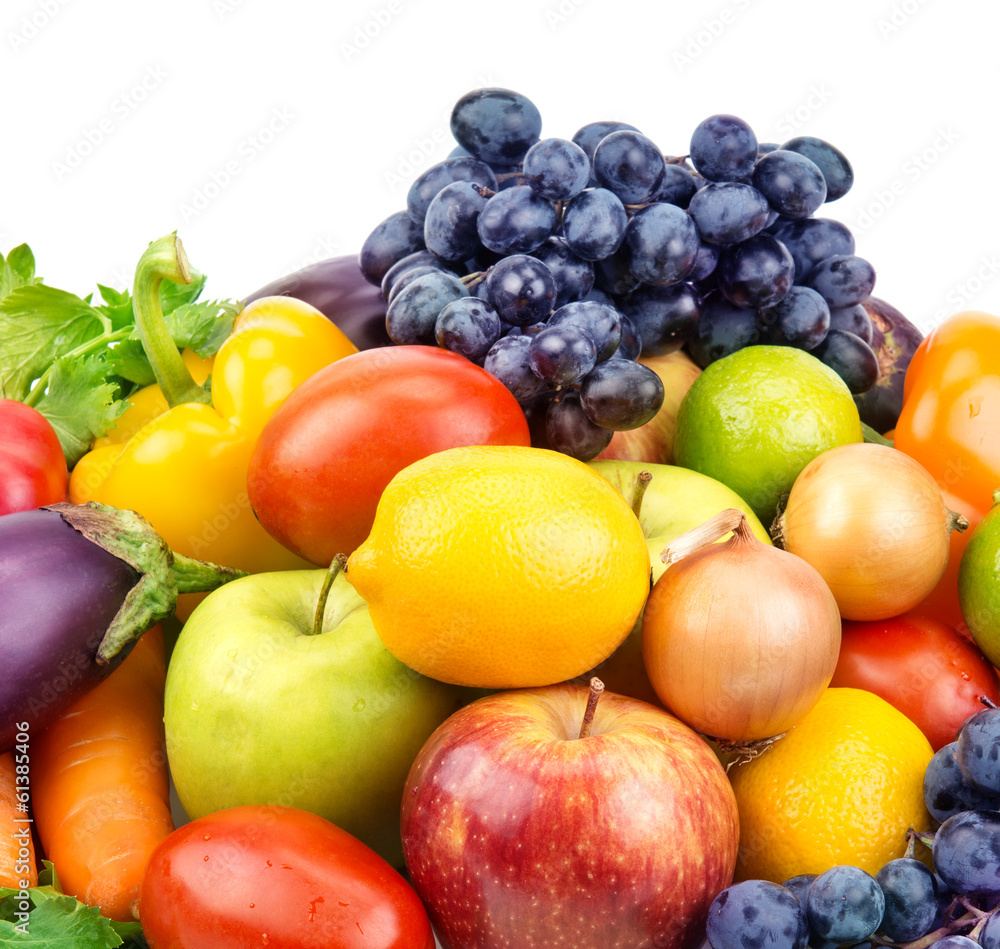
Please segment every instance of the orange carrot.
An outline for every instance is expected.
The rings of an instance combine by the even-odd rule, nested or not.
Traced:
[[[132,903],[137,899],[145,866],[154,847],[172,830],[163,722],[165,663],[162,629],[155,627],[143,635],[121,666],[83,697],[33,741],[31,750],[32,808],[44,854],[53,863],[65,892],[85,903],[99,907],[103,915],[118,921],[133,920]]]
[[[20,890],[37,885],[37,871],[31,827],[27,807],[30,796],[26,766],[30,752],[26,749],[22,751],[14,750],[0,755],[0,887],[9,887]],[[18,764],[23,768],[18,782]]]

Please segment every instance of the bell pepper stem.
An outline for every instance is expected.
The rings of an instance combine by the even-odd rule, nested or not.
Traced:
[[[169,333],[163,314],[160,298],[160,287],[164,278],[183,285],[191,282],[191,274],[185,251],[176,234],[170,234],[151,243],[142,255],[136,269],[133,290],[133,303],[139,336],[161,390],[170,407],[188,402],[210,403],[209,393],[194,381]]]

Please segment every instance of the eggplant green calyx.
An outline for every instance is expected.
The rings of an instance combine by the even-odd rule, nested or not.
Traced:
[[[94,544],[131,566],[139,575],[139,579],[126,596],[100,643],[95,659],[98,665],[105,665],[121,651],[157,623],[173,614],[179,593],[211,591],[234,579],[247,575],[243,571],[187,557],[173,552],[164,540],[143,517],[136,512],[93,502],[80,505],[61,502],[43,508],[59,513],[65,522]]]

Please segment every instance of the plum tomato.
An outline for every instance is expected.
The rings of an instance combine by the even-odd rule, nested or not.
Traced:
[[[935,751],[954,740],[960,727],[968,717],[983,709],[980,695],[1000,704],[1000,681],[994,668],[971,641],[955,629],[936,619],[911,612],[887,619],[875,621],[844,621],[840,654],[830,687],[853,687],[867,690],[880,696],[904,714],[922,730]]]
[[[530,445],[530,434],[523,410],[506,386],[484,369],[454,352],[421,345],[403,345],[360,351],[323,368],[299,385],[276,411],[261,432],[250,459],[247,484],[251,507],[264,528],[279,542],[308,561],[326,567],[339,552],[348,555],[368,536],[383,489],[397,472],[427,455],[453,447],[476,445]]]
[[[142,883],[137,911],[149,949],[234,949],[250,945],[284,949],[312,946],[358,949],[433,949],[434,941],[426,911],[412,887],[381,857],[348,833],[317,815],[293,807],[247,805],[219,811],[181,826],[162,841],[151,855]]]

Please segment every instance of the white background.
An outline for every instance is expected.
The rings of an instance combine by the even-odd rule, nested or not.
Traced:
[[[502,5],[453,0],[280,0],[173,0],[156,5],[132,0],[3,0],[0,10],[0,86],[5,92],[0,252],[28,241],[46,282],[85,295],[99,282],[124,288],[146,243],[176,228],[195,266],[209,274],[208,296],[239,297],[313,259],[354,252],[378,221],[402,206],[412,177],[452,149],[447,117],[457,97],[484,84],[509,87],[530,96],[543,114],[543,134],[569,137],[587,121],[612,118],[631,121],[668,153],[685,153],[695,124],[712,113],[733,112],[750,122],[762,142],[807,134],[827,139],[847,154],[857,174],[853,192],[820,212],[848,224],[878,273],[877,292],[926,330],[957,309],[977,308],[1000,313],[1000,241],[996,171],[1000,150],[998,33],[1000,6],[993,0],[839,0],[722,0],[686,3],[622,0],[507,0]]]

